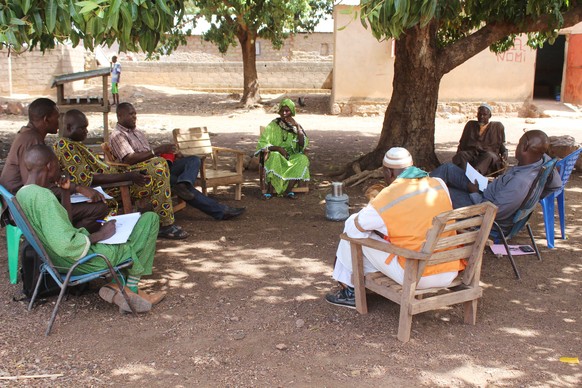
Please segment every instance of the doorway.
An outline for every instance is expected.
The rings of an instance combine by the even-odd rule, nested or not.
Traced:
[[[534,98],[541,99],[554,99],[560,102],[561,94],[561,89],[563,73],[565,52],[565,44],[566,40],[565,35],[559,35],[555,40],[554,44],[544,43],[543,47],[538,49],[536,55],[536,61],[534,87]]]

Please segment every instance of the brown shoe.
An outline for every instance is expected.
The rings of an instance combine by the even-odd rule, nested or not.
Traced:
[[[165,297],[167,293],[163,291],[158,292],[146,293],[145,291],[139,290],[138,295],[143,298],[150,302],[152,305],[156,305],[162,301]]]
[[[136,313],[143,313],[148,312],[152,309],[152,304],[146,299],[131,291],[126,287],[125,290],[128,296],[129,302],[134,309]],[[131,314],[131,309],[127,303],[121,292],[117,292],[113,298],[113,303],[119,306],[120,312],[130,312]]]

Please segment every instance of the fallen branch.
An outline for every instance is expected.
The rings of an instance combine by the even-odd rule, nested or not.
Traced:
[[[55,378],[64,376],[64,374],[45,374],[41,375],[30,375],[10,376],[0,376],[0,380],[11,380],[30,379],[38,379],[51,378]]]
[[[344,185],[351,187],[356,186],[369,179],[375,178],[375,179],[383,177],[382,168],[379,168],[375,170],[366,170],[351,176],[343,181]]]

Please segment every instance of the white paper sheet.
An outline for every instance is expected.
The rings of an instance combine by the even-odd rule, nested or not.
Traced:
[[[108,217],[107,221],[116,220],[116,225],[115,223],[116,230],[114,235],[107,239],[98,242],[100,243],[107,244],[121,244],[127,242],[127,241],[140,217],[142,213],[136,212],[137,213],[132,213],[109,217]]]
[[[476,179],[477,180],[479,188],[480,191],[484,191],[486,188],[488,184],[488,179],[477,171],[473,166],[468,163],[467,162],[466,172],[465,174],[471,183],[474,183]]]
[[[70,200],[71,204],[76,203],[88,202],[89,198],[81,194],[77,193],[71,195]],[[100,186],[93,187],[93,190],[94,189],[103,195],[104,195],[105,199],[110,199],[114,198],[110,196],[106,193],[104,191]]]

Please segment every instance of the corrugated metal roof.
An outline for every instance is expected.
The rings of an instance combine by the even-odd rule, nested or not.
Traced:
[[[66,74],[54,77],[51,87],[53,87],[69,82],[77,81],[105,75],[109,76],[110,72],[109,66],[95,70]]]

